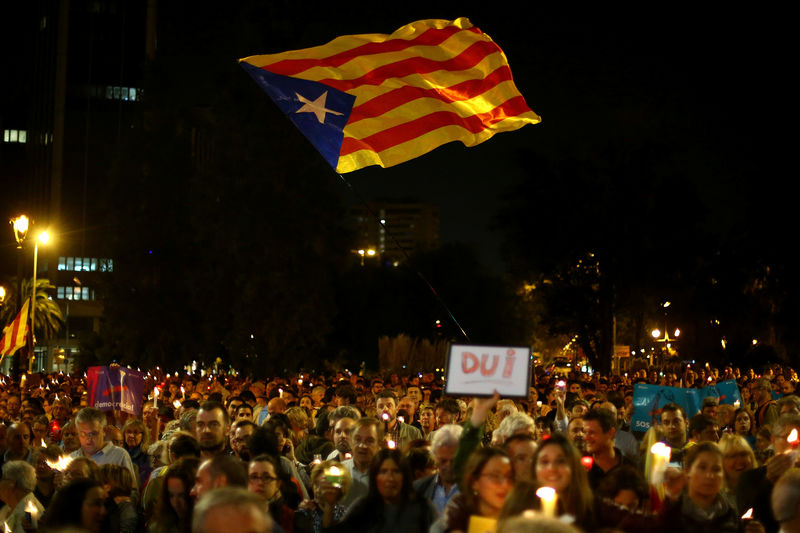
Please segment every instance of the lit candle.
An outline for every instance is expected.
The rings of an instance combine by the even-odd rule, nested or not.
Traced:
[[[186,400],[185,399],[185,390],[184,386],[181,386],[180,391],[181,389],[182,399]]]
[[[784,453],[788,453],[792,458],[792,464],[796,463],[800,450],[798,450],[798,444],[800,444],[800,440],[798,437],[798,430],[794,427],[788,436],[787,435],[786,441],[790,448]]]
[[[154,387],[153,394],[153,407],[157,408],[158,406],[157,402],[158,394],[158,387]]]
[[[739,408],[741,404],[740,400],[735,400],[733,404],[734,408],[737,409]]]
[[[38,528],[38,517],[39,511],[30,499],[28,501],[25,508],[25,512],[30,514],[31,526],[34,530]]]
[[[753,512],[753,508],[749,508],[741,517],[742,520],[747,520],[752,519]]]
[[[593,461],[594,461],[592,456],[583,456],[581,459],[581,463],[587,471],[591,470],[593,466]]]
[[[181,403],[180,401],[176,399],[176,400],[173,401],[173,405],[175,409],[176,409],[180,408],[182,404]]]
[[[540,498],[542,513],[545,517],[552,518],[556,518],[556,510],[557,494],[555,489],[551,487],[541,487],[536,491],[536,495]]]
[[[340,488],[343,475],[342,470],[336,466],[331,466],[324,471],[325,478],[336,488]]]
[[[393,440],[389,439],[387,442],[387,447],[390,449],[395,449],[396,447],[396,442]]]
[[[67,455],[64,455],[59,457],[57,461],[46,460],[47,465],[51,468],[62,472],[66,470],[66,469],[72,461],[72,458]]]
[[[7,522],[4,522],[4,525],[5,533],[13,533],[11,528],[9,526]]]
[[[279,388],[279,397],[282,398],[283,394],[283,392],[282,388]]]
[[[389,414],[384,412],[385,413],[382,413],[381,417],[384,422],[388,422],[390,418],[390,416]]]
[[[652,446],[650,451],[653,454],[650,481],[651,485],[660,485],[663,481],[663,477],[671,455],[671,448],[662,442],[657,442]]]
[[[345,460],[351,459],[352,458],[352,454],[350,452],[346,452],[344,455]]]

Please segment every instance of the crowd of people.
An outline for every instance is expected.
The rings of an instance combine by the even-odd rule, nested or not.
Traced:
[[[40,374],[17,382],[7,377],[0,379],[0,462],[2,469],[0,518],[6,531],[171,532],[311,532],[637,531],[800,531],[800,398],[793,393],[799,377],[790,367],[770,366],[761,369],[713,368],[707,365],[678,373],[653,370],[610,376],[578,372],[559,374],[536,367],[527,398],[465,398],[445,395],[442,376],[434,373],[357,375],[345,373],[256,380],[238,375],[152,375],[158,398],[144,398],[141,416],[89,407],[84,375]],[[662,405],[646,433],[631,430],[636,383],[698,388],[726,380],[736,380],[742,398],[733,404],[714,397],[705,398],[698,413],[688,413],[677,403]]]

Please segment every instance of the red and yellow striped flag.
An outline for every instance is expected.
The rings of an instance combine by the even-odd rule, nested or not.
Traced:
[[[542,121],[528,106],[514,84],[506,56],[494,41],[464,18],[453,20],[422,20],[402,27],[390,35],[370,34],[339,37],[325,45],[301,50],[243,58],[240,62],[338,172],[349,172],[369,165],[392,166],[420,156],[448,142],[459,141],[468,146],[479,144],[499,132],[515,130]]]
[[[23,305],[19,313],[13,321],[3,329],[3,336],[0,340],[0,360],[2,360],[2,356],[12,355],[20,348],[25,346],[29,328],[28,325],[28,319],[30,298]]]

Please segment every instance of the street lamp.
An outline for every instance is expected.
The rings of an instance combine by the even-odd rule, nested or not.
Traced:
[[[16,241],[18,245],[17,248],[20,249],[22,248],[22,244],[27,234],[29,227],[29,220],[27,216],[23,214],[15,218],[10,220],[10,222],[13,226]]]
[[[38,249],[39,243],[46,244],[49,242],[50,238],[48,231],[42,231],[35,240],[34,249],[33,281],[32,286],[32,294],[30,310],[31,330],[31,353],[29,359],[28,371],[32,373],[32,368],[35,355],[35,316],[36,288],[38,261]]]

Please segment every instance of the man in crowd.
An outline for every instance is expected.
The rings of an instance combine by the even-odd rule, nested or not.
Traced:
[[[369,470],[373,459],[381,448],[384,441],[383,423],[375,418],[361,418],[353,424],[350,436],[350,446],[353,451],[353,458],[343,461],[343,465],[351,472],[351,485],[347,496],[339,503],[348,508],[354,501],[368,493],[369,485]]]
[[[228,413],[221,403],[213,401],[206,401],[201,406],[197,414],[196,421],[196,436],[200,445],[202,457],[207,458],[222,454],[226,451],[226,446],[230,424]]]
[[[347,454],[352,455],[351,440],[350,436],[356,421],[361,418],[357,410],[349,406],[344,406],[335,409],[329,416],[333,429],[332,438],[335,448],[325,459],[334,460],[341,462],[349,458]]]
[[[768,379],[764,378],[759,378],[754,381],[751,387],[751,395],[757,406],[754,413],[756,424],[759,429],[765,426],[773,426],[779,415],[776,403],[772,398],[772,388]]]
[[[33,465],[31,444],[32,438],[32,433],[29,427],[23,422],[12,423],[8,429],[6,434],[7,448],[0,458],[0,465],[13,460],[23,460]]]
[[[219,455],[202,462],[197,472],[195,483],[190,492],[195,501],[200,500],[209,490],[227,487],[247,487],[248,480],[246,467],[244,463],[237,458],[227,455]]]
[[[536,441],[532,435],[523,433],[517,433],[510,436],[504,441],[503,447],[509,454],[516,481],[523,480],[531,480],[532,471],[531,469],[533,456],[537,449]]]
[[[701,413],[694,416],[690,421],[689,428],[690,442],[697,443],[706,441],[715,442],[715,443],[719,441],[719,428],[715,419],[711,419]]]
[[[379,417],[385,424],[385,428],[389,435],[390,439],[394,441],[399,449],[404,449],[409,442],[418,439],[422,439],[422,435],[419,429],[396,419],[397,405],[397,400],[395,395],[391,391],[385,390],[378,394],[376,401],[376,407]]]
[[[625,464],[635,466],[635,463],[624,456],[619,449],[614,446],[614,441],[617,421],[616,414],[606,409],[592,409],[583,416],[586,429],[585,441],[586,445],[586,452],[592,456],[593,464],[589,472],[589,482],[592,489],[597,489],[602,479],[615,469]]]
[[[664,437],[663,441],[672,448],[672,461],[677,462],[681,461],[684,448],[687,442],[687,427],[686,418],[682,407],[674,403],[668,403],[662,407],[660,418],[661,427]]]
[[[105,428],[107,421],[105,414],[98,409],[91,407],[85,407],[78,412],[75,421],[78,432],[81,448],[69,455],[73,458],[88,457],[99,465],[112,464],[128,468],[132,474],[134,479],[138,479],[138,475],[134,468],[128,452],[123,448],[105,441]]]
[[[250,451],[248,445],[248,441],[255,429],[255,424],[249,420],[238,420],[232,425],[230,443],[232,452],[235,456],[244,461],[249,461],[250,457]]]
[[[454,424],[444,426],[438,431],[431,444],[431,451],[438,471],[434,474],[420,479],[414,482],[414,487],[417,492],[431,501],[441,516],[451,498],[458,493],[457,477],[453,466],[453,462],[463,428]]]
[[[460,417],[461,409],[457,401],[451,398],[444,398],[437,403],[435,408],[436,428],[441,427],[445,425],[458,423]],[[435,431],[428,434],[427,440],[432,440]]]
[[[586,449],[585,437],[586,435],[586,425],[582,417],[578,417],[576,418],[572,418],[569,423],[567,435],[580,454],[586,454]]]

